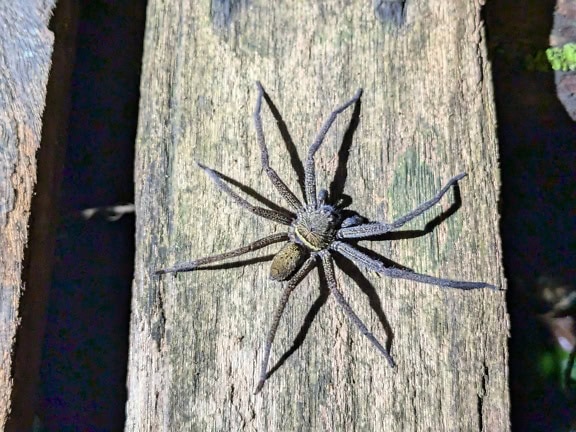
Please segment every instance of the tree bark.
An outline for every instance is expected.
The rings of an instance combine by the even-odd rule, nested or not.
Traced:
[[[324,295],[315,271],[297,287],[284,314],[272,351],[271,368],[290,348],[299,331],[307,330],[302,345],[273,373],[260,394],[254,395],[265,338],[283,286],[268,279],[269,263],[154,277],[154,270],[232,249],[286,228],[257,217],[233,204],[195,164],[197,160],[249,186],[268,198],[284,206],[262,169],[252,118],[256,94],[255,81],[260,79],[281,115],[302,158],[328,114],[363,86],[359,123],[349,150],[339,152],[353,109],[340,115],[316,158],[319,188],[327,187],[336,173],[353,201],[351,208],[370,219],[392,221],[433,196],[449,178],[465,170],[469,175],[460,182],[461,206],[450,192],[437,207],[414,220],[394,240],[362,243],[367,248],[419,272],[452,279],[487,281],[504,288],[497,206],[500,185],[490,65],[486,53],[480,2],[432,0],[406,3],[405,19],[383,21],[385,14],[367,1],[293,2],[179,2],[150,0],[148,7],[136,160],[137,251],[132,309],[127,416],[127,431],[253,430],[508,431],[507,349],[508,321],[503,292],[481,289],[467,292],[377,276],[364,270],[337,272],[337,281],[347,300],[379,340],[390,342],[397,369],[393,369],[348,320],[332,297],[318,308]],[[281,134],[267,106],[262,108],[271,164],[299,196],[301,189]],[[460,207],[427,235],[412,236],[427,224],[455,207]],[[278,251],[279,244],[244,258],[265,257]]]

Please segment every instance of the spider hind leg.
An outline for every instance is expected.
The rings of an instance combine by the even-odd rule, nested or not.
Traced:
[[[177,273],[193,271],[204,265],[213,263],[240,256],[249,252],[263,248],[272,244],[288,240],[288,233],[276,233],[257,240],[245,246],[219,254],[201,258],[193,261],[180,263],[168,268],[160,269],[154,272],[155,275],[160,275],[170,273]]]
[[[386,359],[391,367],[395,367],[396,365],[392,357],[386,348],[384,348],[377,338],[371,333],[361,319],[360,319],[346,300],[338,288],[335,278],[334,267],[332,258],[327,250],[320,252],[323,267],[330,291],[344,312],[350,320],[360,331],[363,335],[367,337],[372,344]]]

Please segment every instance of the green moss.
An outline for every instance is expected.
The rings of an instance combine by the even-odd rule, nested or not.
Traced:
[[[576,71],[576,43],[569,43],[561,47],[553,47],[546,50],[546,55],[551,66],[553,70],[570,71]]]

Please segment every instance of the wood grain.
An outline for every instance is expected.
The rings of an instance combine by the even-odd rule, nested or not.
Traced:
[[[33,399],[28,392],[25,410],[14,398],[16,393],[29,385],[28,377],[37,377],[37,358],[29,359],[32,366],[19,375],[16,358],[18,351],[30,350],[39,356],[42,333],[38,333],[27,339],[18,334],[28,324],[23,305],[30,289],[24,271],[25,255],[30,233],[29,224],[33,194],[37,177],[36,153],[39,148],[43,124],[42,120],[53,46],[53,34],[48,29],[48,23],[55,1],[46,0],[12,3],[3,1],[0,6],[0,223],[0,430],[26,430],[16,428],[32,418],[23,419],[33,411]],[[39,307],[45,306],[40,298],[28,298],[31,303],[37,302]],[[12,426],[7,426],[10,415],[13,419]]]
[[[464,170],[470,175],[461,182],[462,206],[427,237],[364,244],[386,257],[423,273],[465,280],[485,280],[504,287],[497,210],[499,183],[493,97],[479,2],[430,0],[408,3],[404,25],[382,24],[369,1],[299,2],[240,2],[223,11],[220,2],[195,4],[151,1],[148,6],[136,164],[137,251],[132,310],[127,431],[251,430],[508,431],[507,344],[508,322],[503,293],[486,290],[462,292],[366,274],[368,296],[348,277],[338,270],[336,279],[353,307],[379,339],[387,340],[386,320],[393,334],[392,353],[398,366],[394,371],[347,319],[331,297],[320,307],[299,349],[273,374],[260,394],[253,396],[264,340],[282,286],[267,279],[267,263],[154,278],[152,271],[179,262],[228,250],[282,229],[235,207],[193,163],[199,160],[282,204],[261,169],[251,116],[256,96],[255,80],[261,80],[279,111],[301,156],[331,110],[364,87],[359,121],[350,151],[344,192],[354,198],[352,208],[371,219],[392,220],[433,195],[452,176]],[[271,356],[274,363],[289,349],[320,294],[315,271],[294,293],[282,322]],[[352,114],[348,111],[337,120],[316,160],[320,187],[327,187],[338,165],[338,151]],[[295,191],[301,191],[275,121],[266,107],[263,119],[271,154],[271,164]],[[419,230],[454,202],[451,195],[439,207],[410,223],[406,230]],[[274,254],[279,247],[271,247],[255,256]]]

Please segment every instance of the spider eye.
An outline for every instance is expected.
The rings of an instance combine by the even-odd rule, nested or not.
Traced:
[[[327,205],[323,205],[319,210],[322,215],[329,216],[329,217],[333,216],[333,210],[332,206]]]

